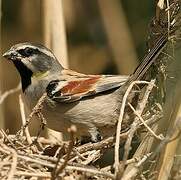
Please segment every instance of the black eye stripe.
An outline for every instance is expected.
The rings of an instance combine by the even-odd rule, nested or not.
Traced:
[[[33,55],[34,54],[36,54],[40,51],[37,49],[35,49],[27,47],[25,49],[21,49],[17,51],[21,54],[21,55],[25,57],[29,57]]]

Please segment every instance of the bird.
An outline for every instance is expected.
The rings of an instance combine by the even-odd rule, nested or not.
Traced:
[[[93,142],[97,142],[106,137],[115,134],[116,125],[119,117],[119,110],[121,106],[121,99],[120,95],[123,91],[123,87],[127,87],[132,81],[141,79],[155,60],[167,42],[167,36],[162,36],[131,75],[88,75],[64,68],[59,62],[51,50],[42,45],[28,42],[16,44],[3,54],[3,56],[14,64],[19,73],[21,78],[22,90],[25,101],[30,110],[35,106],[42,95],[46,92],[47,96],[43,103],[42,113],[46,120],[48,128],[61,132],[66,136],[68,135],[67,129],[72,125],[76,125],[77,129],[76,135],[78,138],[87,137]]]

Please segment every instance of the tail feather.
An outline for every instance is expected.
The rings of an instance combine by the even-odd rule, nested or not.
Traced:
[[[162,51],[166,44],[168,40],[168,38],[167,34],[163,35],[162,35],[156,43],[154,47],[151,50],[143,59],[143,60],[138,66],[130,77],[129,80],[130,81],[140,80],[146,72],[155,61],[160,54],[161,50]]]

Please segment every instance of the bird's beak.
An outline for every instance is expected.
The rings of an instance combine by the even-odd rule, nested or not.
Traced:
[[[17,59],[18,55],[15,51],[10,49],[11,50],[9,50],[3,54],[3,58],[4,57],[9,60],[17,60],[18,58]]]

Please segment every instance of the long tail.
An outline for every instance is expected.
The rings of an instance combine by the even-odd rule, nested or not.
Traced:
[[[131,76],[130,75],[129,81],[131,81],[140,80],[146,72],[155,61],[165,46],[168,40],[168,35],[166,34],[164,35],[162,35],[158,40],[155,45],[151,50],[143,59],[143,60],[138,66]]]

